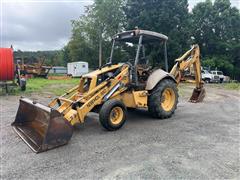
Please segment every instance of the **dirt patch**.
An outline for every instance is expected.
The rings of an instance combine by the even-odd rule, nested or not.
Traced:
[[[68,80],[73,78],[70,76],[48,76],[48,79],[51,80]]]

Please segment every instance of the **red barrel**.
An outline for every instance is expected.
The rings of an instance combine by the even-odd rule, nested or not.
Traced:
[[[14,65],[13,52],[12,48],[0,48],[0,81],[6,81],[13,80],[14,78]]]

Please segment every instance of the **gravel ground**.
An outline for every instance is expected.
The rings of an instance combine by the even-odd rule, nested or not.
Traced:
[[[98,121],[98,115],[93,113],[88,116],[85,124],[75,130],[72,138],[68,145],[42,153],[38,154],[33,153],[27,145],[15,134],[10,125],[14,120],[18,106],[18,96],[0,96],[1,110],[1,179],[116,179],[240,179],[240,137],[240,92],[220,89],[210,86],[206,86],[207,96],[203,103],[194,104],[187,102],[187,97],[183,96],[184,94],[190,95],[191,88],[187,87],[180,91],[182,96],[175,114],[172,118],[164,120],[157,120],[151,118],[146,110],[135,110],[128,113],[128,119],[125,125],[121,130],[113,132],[108,132],[103,129]],[[32,97],[45,104],[50,101],[49,97],[40,95],[32,95]]]

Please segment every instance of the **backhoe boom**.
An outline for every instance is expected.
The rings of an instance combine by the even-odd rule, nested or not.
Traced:
[[[176,80],[177,83],[179,84],[181,80],[184,76],[184,71],[193,67],[195,76],[195,80],[194,81],[196,85],[196,86],[190,99],[191,102],[200,102],[204,99],[206,92],[205,94],[205,89],[203,88],[203,84],[204,84],[201,78],[201,72],[200,55],[200,51],[199,46],[195,44],[196,45],[193,45],[191,49],[187,51],[187,52],[177,59],[174,61],[176,62],[171,71],[170,70],[170,74],[174,76]]]

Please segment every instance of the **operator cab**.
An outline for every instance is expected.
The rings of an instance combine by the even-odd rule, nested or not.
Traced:
[[[117,60],[120,56],[120,59],[130,63],[132,66],[132,71],[131,75],[133,84],[137,87],[141,87],[145,88],[146,83],[149,76],[154,70],[159,69],[165,69],[165,71],[168,71],[167,48],[166,44],[168,39],[168,37],[160,33],[145,30],[141,30],[137,29],[138,30],[132,30],[117,34],[113,37],[113,41],[111,53],[108,64],[111,64]],[[164,62],[160,60],[164,58]],[[160,67],[164,65],[164,68]]]

